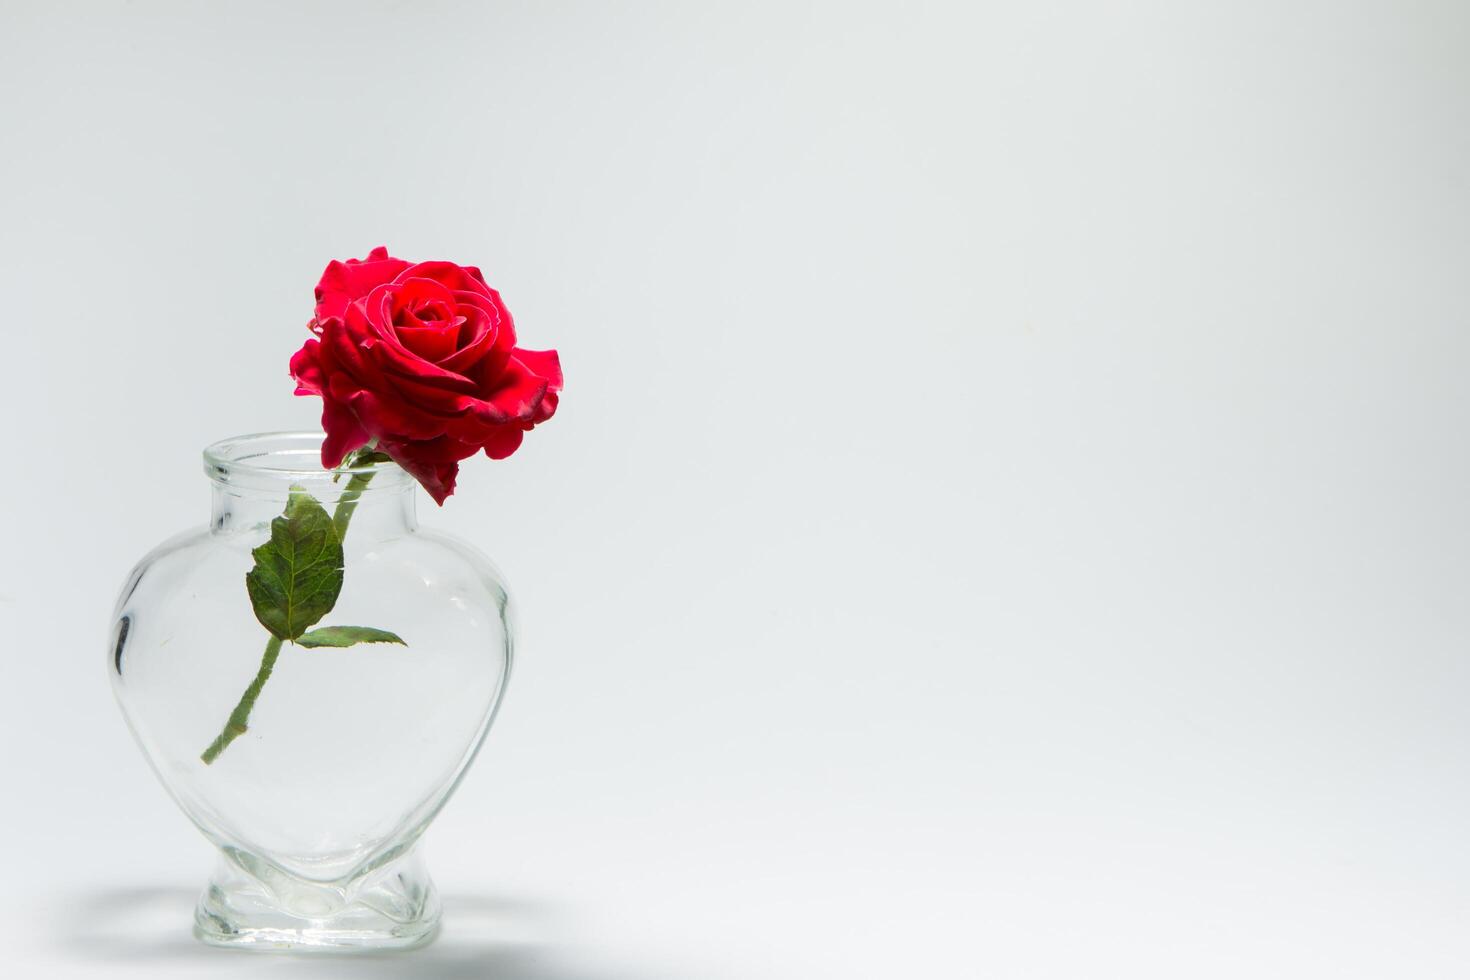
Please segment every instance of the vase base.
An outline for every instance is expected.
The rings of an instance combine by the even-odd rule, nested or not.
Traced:
[[[224,859],[196,906],[194,935],[209,945],[266,950],[328,951],[369,951],[413,948],[427,944],[437,936],[441,908],[436,890],[412,853],[347,886],[306,881],[275,870],[259,876],[244,870],[236,860]]]
[[[230,931],[221,931],[214,922],[206,922],[203,917],[196,917],[194,936],[208,945],[266,951],[365,952],[414,949],[431,943],[438,935],[437,922],[417,934],[404,934],[397,930],[387,932],[320,928],[282,929],[229,926]]]

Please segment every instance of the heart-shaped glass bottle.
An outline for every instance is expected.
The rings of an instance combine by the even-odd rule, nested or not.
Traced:
[[[333,473],[318,466],[320,434],[276,434],[230,439],[205,450],[206,471],[214,485],[210,525],[172,538],[149,553],[130,574],[118,600],[107,666],[118,702],[149,762],[180,807],[221,852],[220,866],[197,905],[195,933],[211,943],[323,947],[417,946],[435,935],[440,904],[412,848],[460,780],[491,725],[508,677],[513,643],[509,599],[502,577],[484,556],[463,542],[415,525],[416,483],[392,462],[370,461]]]

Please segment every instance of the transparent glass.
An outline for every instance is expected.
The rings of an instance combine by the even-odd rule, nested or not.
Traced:
[[[250,435],[216,444],[204,452],[214,498],[209,526],[179,534],[153,550],[131,572],[119,596],[107,667],[122,712],[161,782],[192,821],[220,849],[220,865],[197,905],[195,932],[206,943],[295,947],[405,947],[427,942],[437,930],[439,901],[412,848],[453,791],[489,730],[506,684],[512,656],[512,612],[504,580],[484,555],[457,539],[416,527],[416,483],[393,463],[380,463],[335,473],[319,468],[320,433]],[[305,489],[332,513],[353,490],[361,492],[342,538],[344,577],[336,604],[319,625],[362,625],[391,631],[404,641],[335,648],[281,644],[273,666],[262,666],[271,638],[254,613],[244,580],[294,486]],[[203,759],[260,673],[266,673],[243,730],[207,764]]]

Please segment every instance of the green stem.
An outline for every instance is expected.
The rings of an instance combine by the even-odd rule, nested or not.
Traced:
[[[333,513],[332,520],[340,541],[345,541],[345,534],[360,497],[375,474],[375,470],[355,473],[339,498]]]
[[[247,732],[249,715],[262,688],[270,676],[282,645],[282,639],[272,635],[266,645],[261,664],[255,677],[232,712],[222,732],[201,755],[202,761],[209,765],[235,738]]]
[[[231,713],[222,731],[201,755],[201,761],[210,765],[228,745],[248,730],[249,716],[262,689],[271,674],[281,649],[282,640],[272,634],[266,645],[258,672]],[[345,534],[360,497],[375,474],[371,471],[355,473],[339,498],[331,520],[340,540],[345,538]]]

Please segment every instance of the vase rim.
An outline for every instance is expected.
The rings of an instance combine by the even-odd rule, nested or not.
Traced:
[[[247,434],[220,440],[206,447],[203,452],[205,473],[213,480],[219,483],[282,487],[286,484],[305,483],[337,483],[341,475],[375,474],[370,490],[412,486],[412,478],[394,462],[380,462],[326,469],[321,465],[321,447],[324,436],[321,432],[285,431]]]

